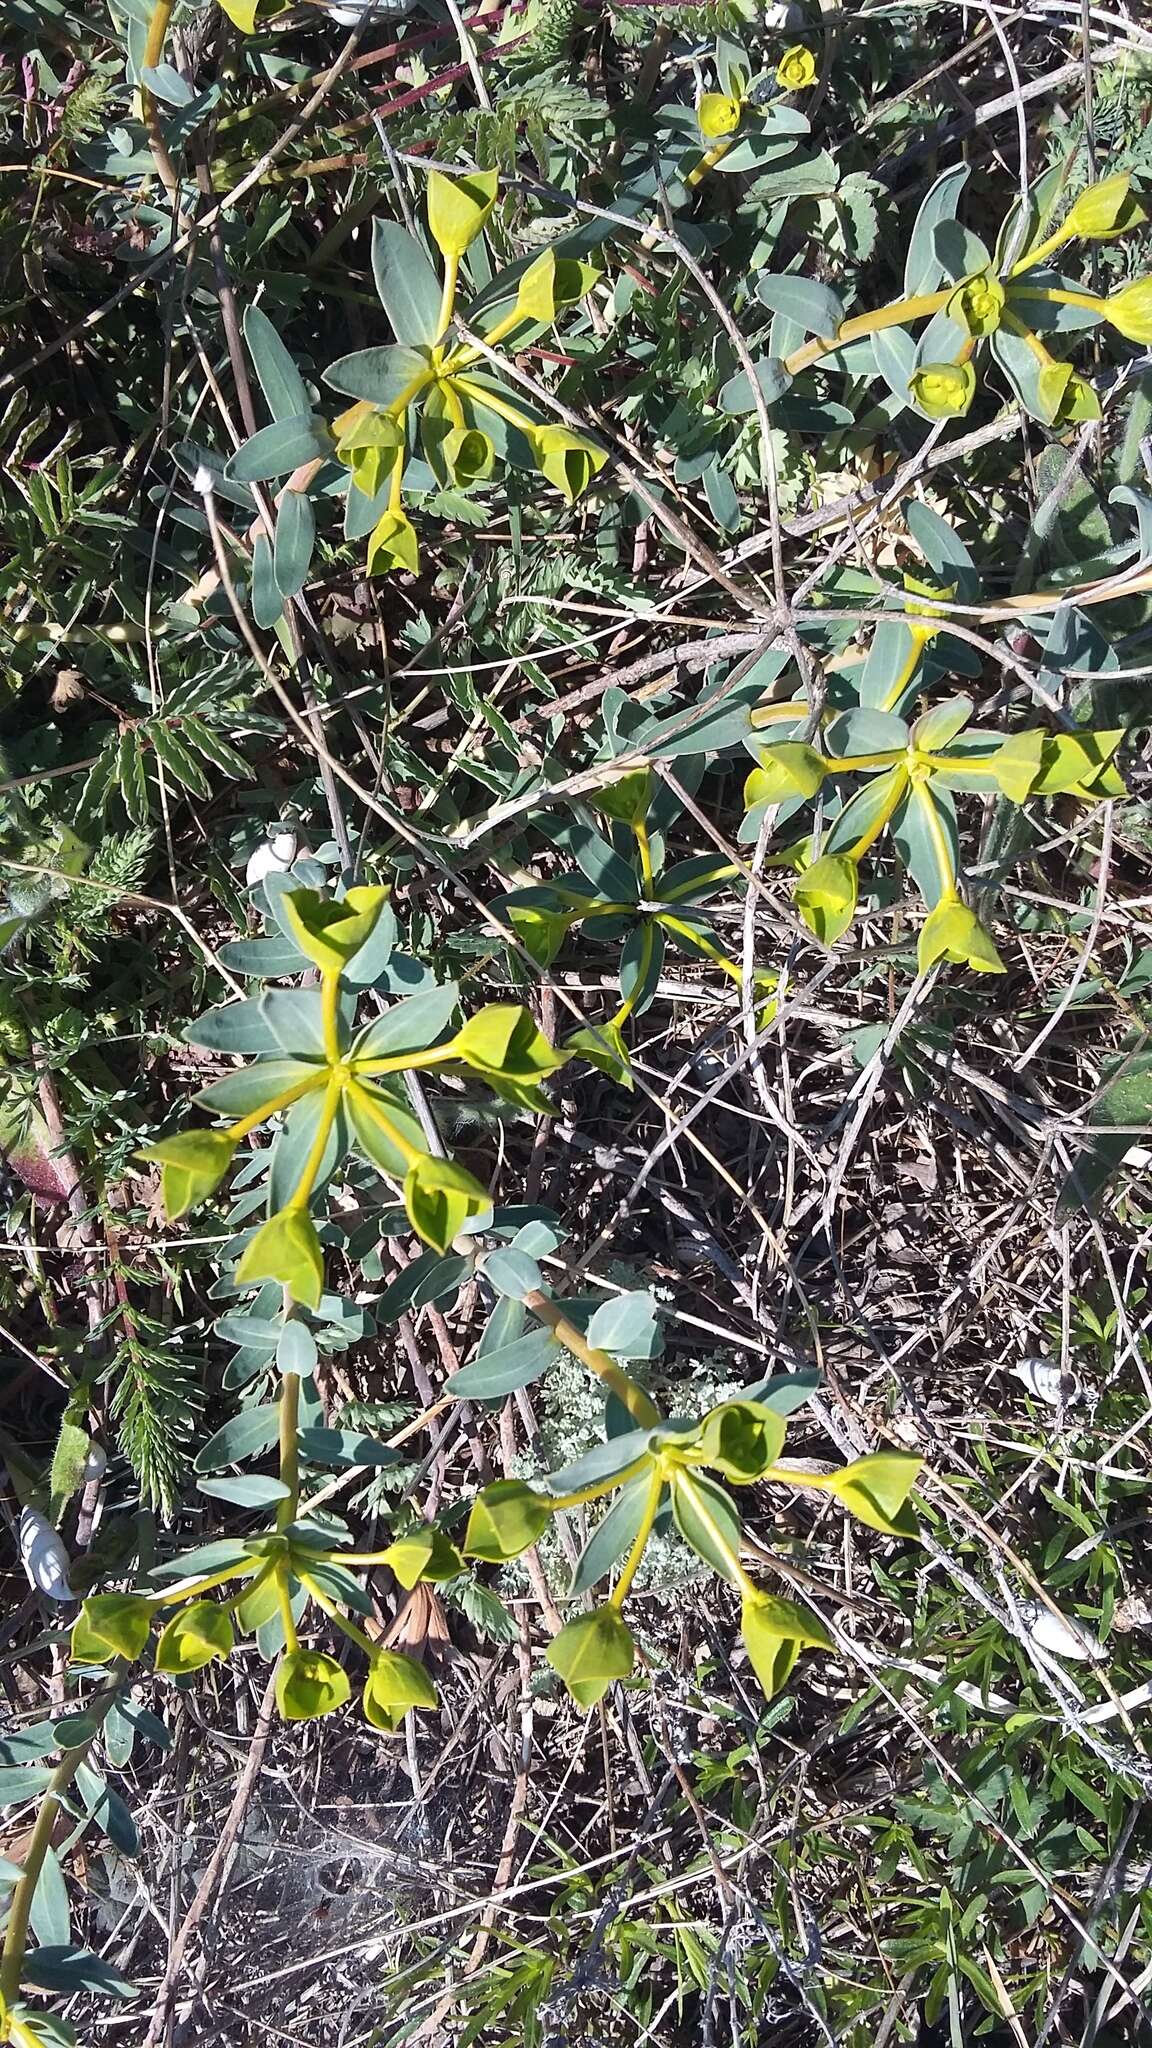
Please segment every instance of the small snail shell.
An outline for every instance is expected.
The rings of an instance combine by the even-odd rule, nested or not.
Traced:
[[[25,1507],[20,1514],[18,1539],[21,1562],[31,1585],[44,1597],[60,1604],[71,1602],[74,1598],[69,1579],[69,1556],[61,1538],[44,1515],[34,1508]]]

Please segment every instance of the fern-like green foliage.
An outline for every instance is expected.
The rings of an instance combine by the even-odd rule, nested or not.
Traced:
[[[112,1384],[111,1415],[117,1426],[119,1442],[139,1483],[142,1499],[165,1518],[174,1511],[188,1473],[190,1441],[201,1403],[195,1363],[170,1334],[136,1316],[137,1334],[119,1344],[108,1375]]]

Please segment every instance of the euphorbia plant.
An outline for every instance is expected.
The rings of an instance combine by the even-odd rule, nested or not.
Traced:
[[[522,348],[549,330],[566,308],[577,306],[599,274],[591,263],[559,242],[507,268],[472,297],[467,317],[485,349],[453,335],[462,271],[470,248],[486,227],[497,196],[495,171],[463,172],[453,179],[433,170],[428,177],[427,227],[442,261],[439,277],[420,239],[385,218],[373,222],[372,261],[375,283],[395,341],[339,358],[322,373],[327,386],[355,402],[330,422],[313,410],[299,374],[266,316],[254,309],[245,320],[245,336],[275,421],[246,440],[227,464],[225,480],[236,486],[291,475],[280,504],[274,552],[258,537],[253,566],[254,590],[273,588],[283,597],[298,589],[312,544],[297,545],[295,524],[313,522],[308,487],[333,458],[348,471],[344,537],[353,541],[367,537],[368,570],[419,569],[419,549],[405,493],[470,492],[486,484],[502,466],[537,472],[570,503],[583,494],[608,457],[587,435],[573,432],[495,372],[484,350]],[[287,540],[280,530],[284,520],[294,522]]]
[[[237,1282],[279,1281],[293,1301],[316,1308],[323,1292],[323,1255],[310,1205],[342,1154],[351,1149],[400,1186],[411,1226],[432,1248],[445,1252],[466,1224],[492,1206],[488,1192],[474,1176],[452,1160],[429,1153],[410,1105],[396,1084],[404,1073],[466,1069],[520,1107],[545,1108],[538,1084],[565,1062],[521,1006],[496,1004],[481,1010],[448,1037],[443,1036],[460,1003],[455,984],[441,985],[399,1003],[352,1035],[355,994],[344,990],[345,973],[370,944],[389,892],[364,886],[335,901],[310,888],[282,891],[278,907],[302,956],[319,968],[320,991],[271,992],[263,1006],[284,1056],[264,1059],[205,1088],[197,1099],[208,1109],[242,1112],[218,1130],[187,1132],[146,1147],[143,1157],[162,1166],[164,1201],[170,1217],[180,1217],[215,1191],[228,1173],[240,1142],[274,1118],[286,1115],[292,1138],[292,1164],[270,1182],[269,1216],[240,1256]]]
[[[1119,238],[1148,218],[1128,172],[1117,173],[1084,191],[1058,227],[1051,227],[1064,188],[1061,170],[1041,181],[1026,228],[1023,254],[1015,254],[1019,213],[1008,216],[995,255],[953,216],[962,177],[949,170],[929,192],[909,242],[904,294],[884,305],[849,317],[828,287],[791,274],[763,276],[757,285],[759,296],[785,323],[790,340],[779,353],[771,352],[757,366],[757,379],[768,402],[778,399],[798,375],[824,362],[854,375],[883,379],[897,405],[909,406],[931,421],[965,416],[977,392],[980,357],[990,351],[1027,413],[1053,429],[1100,417],[1100,401],[1090,381],[1051,350],[1043,336],[1107,322],[1131,342],[1152,340],[1152,279],[1137,279],[1107,296],[1086,291],[1051,267],[1051,259],[1073,241],[1102,242]],[[734,380],[724,400],[735,413],[752,409],[743,377]],[[797,330],[814,337],[792,345]]]

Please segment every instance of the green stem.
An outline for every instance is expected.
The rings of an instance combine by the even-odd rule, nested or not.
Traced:
[[[630,1589],[659,1511],[666,1478],[658,1465],[654,1470],[650,1481],[641,1522],[631,1550],[609,1599],[609,1605],[620,1611]]]
[[[646,825],[642,820],[634,823],[632,828],[636,840],[645,895],[650,897],[654,892],[654,878],[651,848]]]
[[[321,982],[322,1024],[325,1057],[330,1067],[339,1066],[341,1059],[339,1016],[339,1006],[341,987],[341,977],[338,971],[323,973]]]
[[[300,1376],[290,1371],[283,1375],[279,1403],[279,1479],[288,1489],[287,1495],[277,1504],[276,1527],[279,1532],[295,1521],[298,1512],[300,1487],[299,1460],[299,1418]]]
[[[246,1116],[226,1127],[227,1135],[237,1142],[279,1112],[326,1083],[327,1077],[322,1069],[318,1069],[315,1076],[293,1086]]]
[[[942,308],[955,291],[955,284],[942,290],[931,294],[919,295],[895,301],[870,313],[856,316],[843,323],[834,339],[816,337],[784,359],[783,368],[792,377],[825,355],[882,329],[930,317]]]
[[[1097,295],[1067,289],[1036,287],[1014,288],[1010,299],[1038,300],[1050,303],[1072,305],[1098,312],[1106,317],[1107,300]]]
[[[334,1074],[328,1078],[326,1098],[315,1137],[297,1186],[285,1207],[290,1210],[306,1210],[321,1166],[342,1093],[342,1083],[340,1077]]]
[[[906,793],[909,783],[908,774],[896,772],[892,790],[881,811],[870,827],[865,831],[848,854],[848,858],[857,863],[864,857],[887,826]]]
[[[434,344],[440,344],[451,322],[455,304],[460,259],[458,255],[447,255],[445,259],[445,267],[440,308]]]
[[[368,1636],[350,1621],[308,1573],[301,1571],[301,1582],[311,1597],[345,1635],[350,1640],[356,1644],[371,1660],[375,1654],[375,1647]]]
[[[42,1801],[23,1862],[22,1873],[14,1888],[10,1904],[0,1968],[0,2011],[7,2012],[18,2002],[33,1901],[51,1842],[62,1799],[91,1751],[105,1719],[118,1693],[116,1685],[85,1711],[96,1724],[91,1735],[83,1742],[67,1752],[55,1769]]]
[[[461,388],[476,401],[528,434],[535,431],[538,424],[509,402],[486,387],[476,385],[469,378],[461,377],[458,381]]]
[[[523,1296],[525,1306],[552,1330],[554,1336],[618,1397],[634,1420],[640,1427],[655,1427],[661,1419],[658,1410],[639,1386],[608,1353],[590,1346],[580,1332],[569,1322],[558,1305],[537,1289]]]
[[[709,958],[726,974],[740,986],[743,982],[742,970],[716,946],[699,934],[685,921],[670,913],[661,912],[656,914],[655,921],[666,929],[676,933]]]

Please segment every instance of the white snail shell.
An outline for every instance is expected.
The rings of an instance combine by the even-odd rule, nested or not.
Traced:
[[[277,830],[257,846],[249,857],[246,867],[245,879],[248,886],[256,886],[271,872],[289,872],[297,857],[299,846],[297,834],[290,830]]]
[[[61,1538],[44,1515],[32,1507],[24,1507],[20,1515],[18,1539],[21,1562],[31,1585],[45,1598],[61,1604],[72,1602],[74,1597],[69,1580],[69,1556]]]
[[[1037,1601],[1021,1601],[1019,1611],[1031,1643],[1040,1650],[1069,1661],[1098,1662],[1107,1658],[1107,1650],[1078,1619],[1074,1623]]]
[[[92,1483],[103,1478],[108,1462],[106,1450],[99,1443],[91,1442],[82,1470],[82,1480],[84,1484]]]
[[[1066,1403],[1078,1391],[1074,1375],[1062,1373],[1058,1365],[1043,1357],[1028,1357],[1009,1370],[1036,1399],[1056,1408]]]

